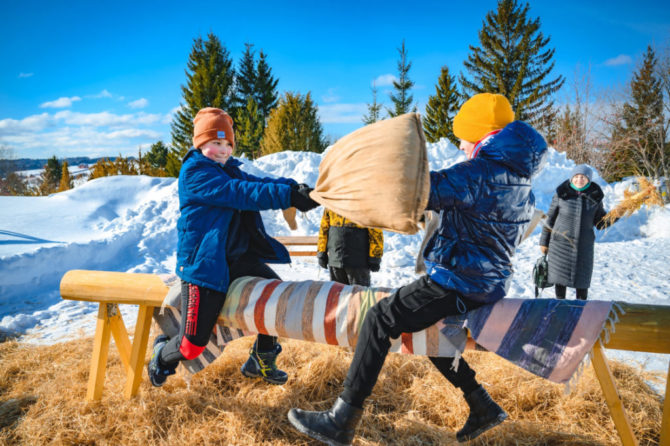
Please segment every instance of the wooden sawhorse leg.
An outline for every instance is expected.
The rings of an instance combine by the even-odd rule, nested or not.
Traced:
[[[618,393],[614,380],[599,342],[595,342],[591,353],[592,362],[596,375],[598,379],[611,415],[613,421],[621,439],[623,446],[637,446],[638,442],[633,433],[631,425],[623,406],[622,401]]]
[[[114,337],[127,377],[123,395],[128,399],[136,395],[140,384],[153,311],[153,307],[140,306],[132,346],[124,323],[119,311],[117,304],[100,303],[99,308],[95,337],[86,398],[91,401],[97,400],[101,398],[104,385],[105,374],[109,348],[110,334]]]

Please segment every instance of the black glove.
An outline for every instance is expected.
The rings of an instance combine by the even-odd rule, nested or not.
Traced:
[[[328,256],[326,252],[318,252],[317,255],[317,259],[319,264],[322,268],[327,269],[328,267]]]
[[[368,265],[369,269],[373,272],[378,272],[380,269],[381,259],[379,258],[373,257],[369,257],[368,260]]]
[[[313,189],[307,186],[300,186],[297,188],[292,188],[291,191],[290,200],[291,206],[296,207],[299,211],[306,212],[320,206],[320,204],[310,198],[309,194]]]
[[[292,189],[296,189],[296,190],[305,188],[309,188],[311,187],[307,184],[303,183],[296,183],[298,184],[291,185]]]

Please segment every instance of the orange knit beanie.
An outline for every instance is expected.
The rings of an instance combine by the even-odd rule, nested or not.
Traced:
[[[220,109],[211,107],[207,107],[198,111],[193,121],[194,125],[193,144],[195,148],[199,148],[206,143],[214,139],[224,139],[228,140],[234,149],[235,144],[233,126],[233,120],[227,113]]]
[[[485,135],[495,130],[501,129],[514,120],[514,113],[508,99],[499,94],[486,93],[482,93],[474,96],[464,103],[455,117],[453,123],[453,133],[458,138],[473,143],[480,141]]]

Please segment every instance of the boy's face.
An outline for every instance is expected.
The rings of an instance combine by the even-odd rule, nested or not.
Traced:
[[[464,151],[468,159],[470,159],[473,151],[475,147],[475,143],[472,143],[468,141],[461,139],[460,142],[461,140],[459,147],[460,150]]]
[[[221,164],[225,164],[229,158],[232,154],[233,149],[229,141],[225,139],[215,139],[209,141],[200,147],[202,154],[208,158],[221,163]]]

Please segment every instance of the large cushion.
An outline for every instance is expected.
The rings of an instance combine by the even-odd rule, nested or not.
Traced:
[[[315,188],[310,194],[313,199],[329,209],[364,227],[372,227],[407,234],[417,233],[419,220],[427,204],[430,190],[430,181],[425,139],[419,113],[408,113],[395,118],[380,121],[357,130],[338,140],[324,156],[319,167],[319,175]]]

